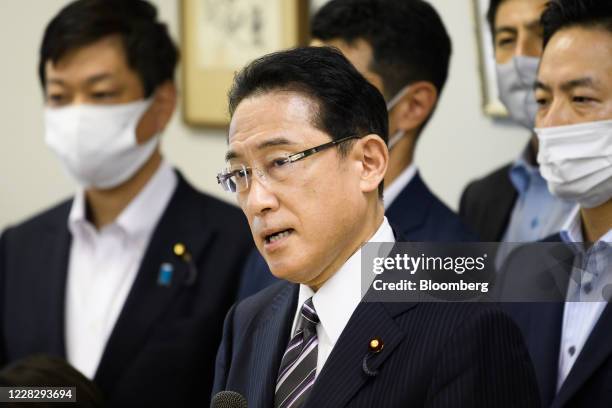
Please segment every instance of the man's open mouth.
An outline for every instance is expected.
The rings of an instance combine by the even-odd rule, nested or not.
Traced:
[[[290,235],[294,230],[291,227],[290,229],[282,230],[272,234],[266,236],[265,239],[265,243],[268,244],[273,243],[277,241]]]

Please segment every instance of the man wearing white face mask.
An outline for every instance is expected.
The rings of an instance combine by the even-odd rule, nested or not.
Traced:
[[[570,246],[566,260],[559,263],[566,280],[565,303],[516,304],[509,306],[527,341],[538,377],[543,406],[566,407],[612,407],[612,396],[610,392],[610,374],[612,370],[612,306],[608,303],[612,297],[612,2],[597,0],[553,0],[543,15],[544,35],[544,50],[537,78],[536,97],[539,107],[536,119],[536,131],[539,142],[538,162],[551,193],[579,204],[563,225],[561,232],[546,241],[560,241]],[[520,250],[509,257],[508,268],[535,275],[543,264],[551,271],[556,266],[544,262],[544,252],[541,259],[526,259],[524,251]]]
[[[366,79],[382,93],[387,103],[390,131],[388,145],[390,160],[384,183],[384,199],[385,213],[394,227],[409,241],[444,241],[448,242],[473,241],[477,238],[452,210],[447,207],[428,187],[421,177],[414,160],[417,141],[434,112],[447,78],[452,45],[445,27],[436,10],[427,2],[420,0],[331,0],[318,10],[311,20],[312,45],[323,45],[337,47]],[[265,263],[255,250],[245,268],[246,289],[251,289],[268,282],[269,272],[254,273],[253,270],[267,270]]]
[[[214,359],[226,310],[233,303],[243,259],[253,247],[250,232],[239,210],[195,190],[160,154],[160,136],[173,114],[176,103],[174,73],[178,59],[177,50],[153,6],[142,0],[78,0],[64,7],[47,26],[41,46],[39,72],[45,98],[45,141],[80,187],[74,198],[4,232],[0,241],[0,366],[34,353],[45,353],[63,357],[102,389],[108,406],[168,406],[207,405],[213,375]]]
[[[483,241],[527,242],[536,241],[560,230],[563,221],[574,205],[550,194],[536,162],[538,147],[536,136],[532,134],[530,141],[521,154],[513,163],[506,165],[486,176],[469,184],[463,192],[460,204],[460,214],[467,224],[474,228]],[[542,50],[542,28],[539,19],[548,0],[490,0],[487,16],[494,42],[498,89],[500,99],[507,109],[511,120],[533,133],[534,123],[537,106],[534,96],[534,87],[539,60]],[[507,254],[500,254],[502,259]]]

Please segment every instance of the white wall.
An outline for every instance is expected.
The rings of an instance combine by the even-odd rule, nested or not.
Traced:
[[[0,49],[3,55],[0,82],[1,97],[0,106],[0,230],[32,214],[69,195],[75,186],[62,171],[59,164],[43,144],[42,115],[42,99],[36,71],[38,49],[44,27],[50,19],[68,0],[1,0],[0,5]],[[460,193],[466,182],[513,158],[525,143],[527,135],[520,129],[494,123],[483,115],[480,108],[480,87],[477,65],[477,44],[475,39],[471,0],[432,0],[433,5],[438,9],[452,37],[454,49],[450,77],[436,115],[423,134],[417,152],[417,161],[424,177],[434,191],[451,207],[456,208]],[[205,191],[226,199],[231,199],[220,190],[215,181],[216,171],[222,167],[225,148],[225,132],[190,128],[184,124],[178,111],[165,133],[163,145],[166,156],[181,169],[188,179]],[[178,0],[152,0],[158,7],[162,19],[168,23],[174,38],[178,40]]]

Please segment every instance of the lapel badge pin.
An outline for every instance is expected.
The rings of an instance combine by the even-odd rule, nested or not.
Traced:
[[[179,258],[188,265],[188,273],[184,283],[188,286],[192,286],[196,280],[197,274],[197,269],[193,261],[191,253],[187,249],[186,245],[178,241],[173,247],[173,254]]]
[[[160,267],[157,284],[161,286],[166,286],[166,287],[170,286],[174,269],[173,265],[169,263],[162,263]]]
[[[370,367],[369,362],[370,358],[381,351],[384,346],[382,339],[378,337],[374,337],[368,342],[369,353],[364,356],[362,363],[362,369],[367,376],[373,377],[378,375],[378,371]]]
[[[378,337],[374,337],[376,338],[371,339],[369,343],[369,350],[374,353],[378,353],[379,352],[383,349],[384,345],[383,340]]]

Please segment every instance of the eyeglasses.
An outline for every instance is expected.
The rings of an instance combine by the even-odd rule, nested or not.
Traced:
[[[349,136],[343,138],[322,144],[297,153],[280,155],[263,161],[263,166],[252,167],[248,167],[243,164],[234,164],[217,175],[217,181],[223,188],[226,191],[234,193],[243,192],[249,188],[250,183],[253,172],[262,180],[268,180],[276,182],[284,182],[296,169],[295,163],[305,158],[313,155],[324,150],[338,145],[349,140],[359,138],[359,136]]]

